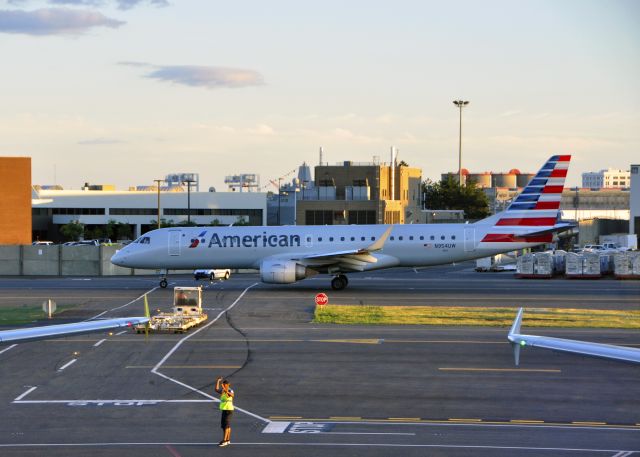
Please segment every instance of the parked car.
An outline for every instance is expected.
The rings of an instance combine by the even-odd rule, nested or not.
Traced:
[[[96,240],[83,240],[81,241],[72,241],[64,243],[64,246],[98,246],[101,244]]]
[[[603,245],[593,244],[588,244],[584,246],[583,251],[584,252],[599,252],[604,250],[605,249]]]
[[[51,241],[35,241],[31,244],[34,245],[52,245],[55,244]]]
[[[230,276],[230,269],[199,269],[194,271],[194,279],[197,280],[203,278],[208,278],[211,280],[218,279],[222,279],[227,280]]]

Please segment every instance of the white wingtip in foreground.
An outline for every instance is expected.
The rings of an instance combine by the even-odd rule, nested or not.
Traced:
[[[524,309],[520,308],[515,319],[508,335],[508,339],[512,344],[514,352],[515,365],[519,366],[520,347],[529,346],[596,357],[611,359],[624,362],[636,363],[640,363],[640,349],[621,346],[565,339],[550,337],[521,334],[520,329]]]
[[[108,330],[125,327],[126,328],[132,327],[138,324],[146,323],[149,319],[148,317],[132,317],[128,318],[119,318],[99,320],[65,324],[60,324],[1,331],[0,332],[0,344],[4,344],[45,339],[57,338],[99,331]]]

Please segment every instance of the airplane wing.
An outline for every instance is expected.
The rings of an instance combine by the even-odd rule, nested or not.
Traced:
[[[312,253],[294,257],[299,262],[310,267],[316,266],[339,265],[341,269],[355,271],[364,271],[366,264],[377,263],[379,259],[371,254],[371,253],[382,249],[392,230],[393,226],[389,226],[385,231],[380,238],[370,245],[361,248],[357,248],[335,251]]]
[[[64,337],[73,335],[113,329],[125,327],[131,327],[138,324],[146,323],[149,319],[148,317],[130,317],[128,318],[118,318],[80,322],[67,324],[60,324],[37,327],[0,331],[0,344],[4,344],[45,339]]]
[[[523,308],[520,308],[508,335],[508,339],[512,344],[514,351],[515,365],[519,366],[519,357],[521,347],[529,346],[560,351],[616,360],[625,362],[640,363],[640,349],[621,346],[565,339],[550,337],[521,334],[520,330],[523,312]]]

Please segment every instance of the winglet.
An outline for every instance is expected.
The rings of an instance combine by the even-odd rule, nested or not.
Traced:
[[[520,336],[520,331],[523,313],[523,308],[520,308],[513,323],[508,335],[508,338],[512,345],[514,354],[514,358],[515,366],[519,366],[520,352],[521,346],[524,346],[526,344],[524,340],[519,338]]]
[[[377,251],[383,248],[385,243],[391,232],[393,227],[391,224],[385,231],[379,239],[377,240],[372,244],[366,248],[366,251]]]
[[[520,334],[520,331],[523,313],[523,308],[521,307],[518,312],[510,330],[509,335],[508,334],[510,341],[512,336]]]

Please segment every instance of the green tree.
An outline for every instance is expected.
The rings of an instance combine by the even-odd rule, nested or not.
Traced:
[[[172,227],[176,226],[176,225],[173,219],[166,220],[165,218],[161,218],[160,221],[160,228]],[[152,219],[149,224],[153,227],[153,229],[157,228],[157,220],[153,219]]]
[[[125,223],[118,222],[110,218],[106,226],[106,231],[107,237],[113,241],[132,238],[132,229],[129,224]]]
[[[105,231],[102,226],[98,225],[94,225],[92,226],[85,226],[84,229],[84,235],[85,239],[93,239],[104,238],[105,236]]]
[[[84,233],[84,224],[76,220],[64,225],[60,227],[60,231],[67,241],[77,241]]]
[[[439,182],[433,182],[429,180],[423,182],[422,189],[425,195],[426,206],[430,209],[443,210],[464,210],[466,218],[471,219],[481,219],[486,217],[490,214],[488,197],[473,181],[469,182],[464,186],[459,186],[453,175],[449,174],[445,179]]]

